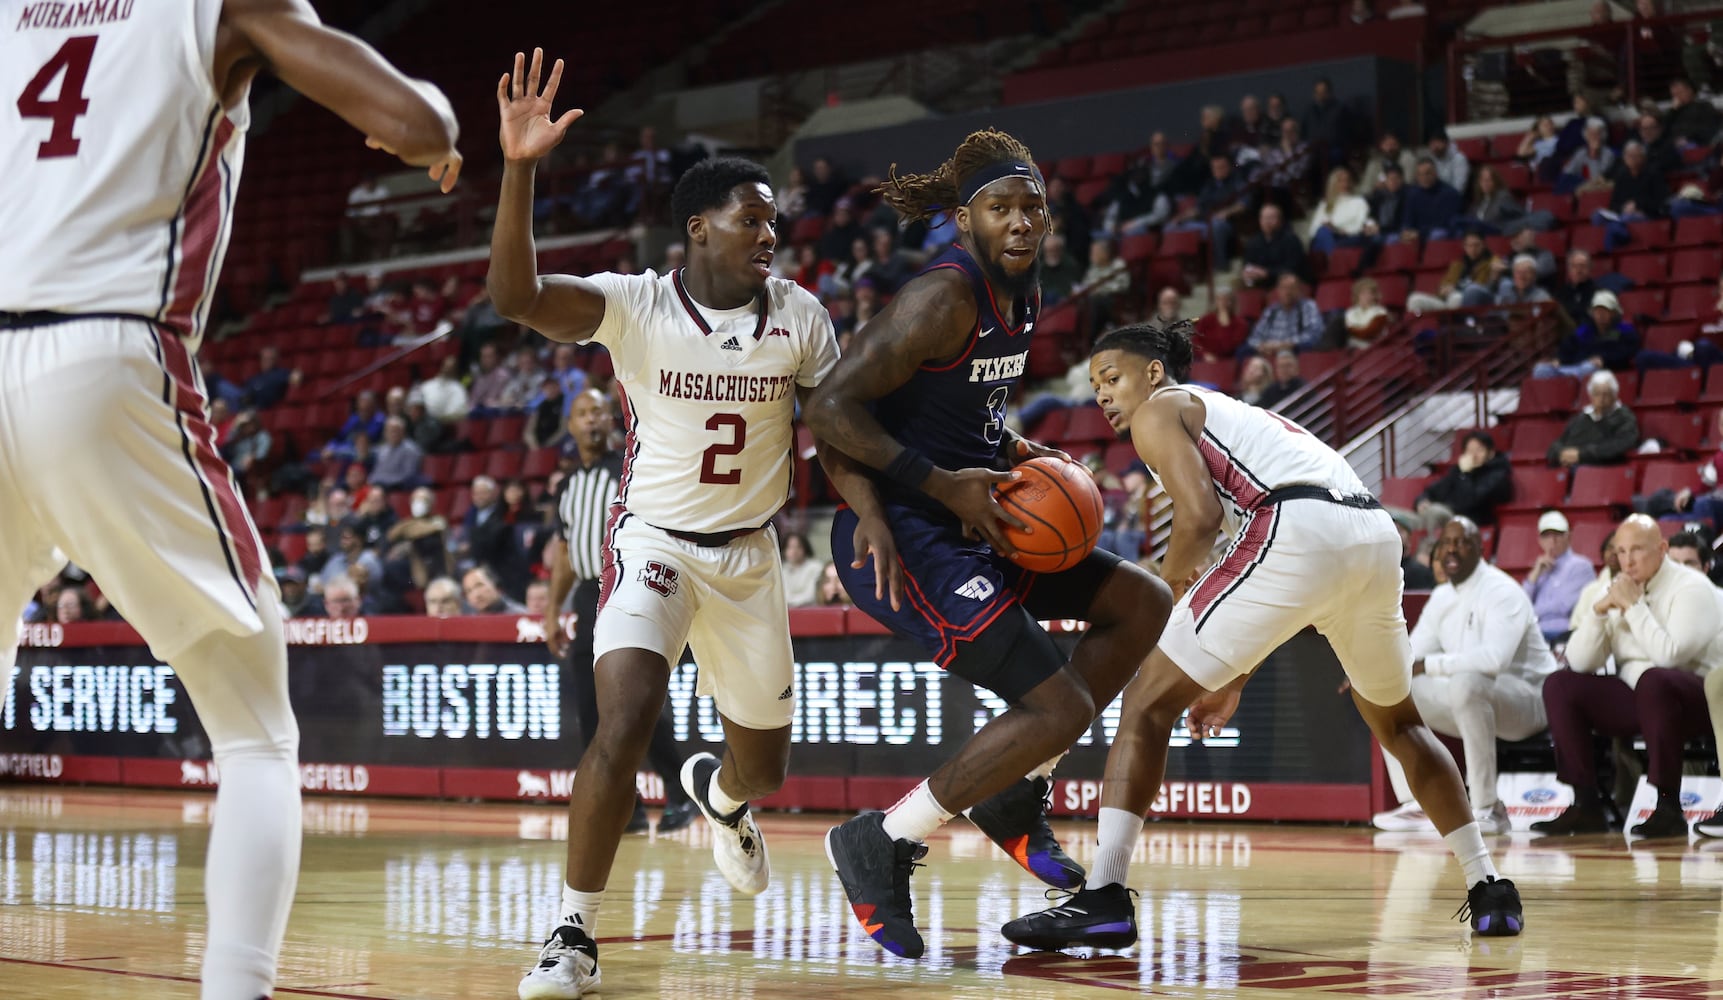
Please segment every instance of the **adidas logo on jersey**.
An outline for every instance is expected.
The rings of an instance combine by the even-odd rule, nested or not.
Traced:
[[[728,351],[741,351],[742,348],[737,338],[732,336],[721,345],[721,349]]]
[[[976,576],[965,583],[955,590],[956,595],[977,601],[984,601],[991,597],[995,591],[994,584],[983,576]]]
[[[793,696],[793,683],[792,685],[788,685],[778,697],[777,700],[790,700]]]

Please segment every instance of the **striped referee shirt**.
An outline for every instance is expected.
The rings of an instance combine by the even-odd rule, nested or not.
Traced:
[[[576,578],[591,580],[600,577],[603,564],[605,526],[612,501],[617,497],[622,473],[622,457],[619,451],[609,451],[589,466],[577,468],[562,483],[558,500],[556,529],[567,544],[569,559]]]

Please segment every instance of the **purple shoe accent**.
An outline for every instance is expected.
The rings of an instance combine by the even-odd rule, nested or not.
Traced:
[[[1516,934],[1522,930],[1521,922],[1512,917],[1506,918],[1509,929],[1516,933]]]
[[[874,940],[884,948],[893,954],[899,957],[905,957],[903,946],[896,942],[890,940],[885,937],[882,929],[870,935]]]
[[[1488,933],[1492,919],[1489,915],[1483,915],[1478,918],[1476,929],[1481,933]]]
[[[1060,888],[1075,889],[1082,885],[1083,876],[1072,872],[1065,866],[1053,860],[1047,852],[1037,852],[1029,856],[1029,866],[1032,872],[1045,883]]]
[[[1128,922],[1116,922],[1097,925],[1084,930],[1085,935],[1121,934],[1126,933],[1135,934],[1135,930],[1132,924]]]

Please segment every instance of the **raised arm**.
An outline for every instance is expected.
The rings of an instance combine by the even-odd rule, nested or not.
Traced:
[[[919,489],[951,510],[999,551],[1009,553],[1013,550],[999,529],[1001,519],[1022,528],[1021,523],[1007,515],[992,497],[992,485],[1016,479],[1016,475],[982,469],[946,470],[888,434],[867,407],[907,383],[922,364],[955,356],[964,346],[976,320],[976,307],[965,280],[954,271],[935,270],[912,281],[856,338],[851,349],[817,387],[804,416],[817,439],[909,488]]]
[[[229,107],[235,104],[257,70],[266,66],[293,89],[333,112],[367,136],[368,144],[397,156],[409,165],[426,167],[445,193],[452,189],[463,162],[455,147],[459,131],[449,100],[431,83],[405,77],[364,41],[322,24],[307,0],[225,0],[216,47],[216,80]]]
[[[1131,437],[1141,458],[1156,474],[1175,508],[1168,545],[1161,567],[1161,576],[1172,588],[1176,598],[1184,594],[1197,567],[1212,548],[1225,516],[1205,462],[1196,444],[1206,420],[1206,408],[1189,393],[1175,392],[1147,401],[1138,407],[1131,421]]]
[[[534,172],[539,161],[562,141],[569,126],[584,113],[574,108],[553,121],[549,116],[564,64],[557,59],[541,94],[539,88],[543,51],[535,48],[529,70],[522,53],[516,53],[513,72],[504,74],[498,84],[499,132],[505,163],[493,232],[487,286],[495,308],[503,318],[528,326],[554,341],[575,342],[591,339],[604,318],[606,299],[594,283],[567,275],[539,276],[532,227]]]

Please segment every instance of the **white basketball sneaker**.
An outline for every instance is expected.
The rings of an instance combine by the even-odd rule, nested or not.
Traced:
[[[581,928],[566,923],[553,931],[541,949],[537,964],[520,982],[518,992],[520,1000],[575,1000],[598,990],[601,981],[596,944]]]
[[[769,885],[770,869],[765,842],[747,804],[729,816],[720,816],[713,810],[708,797],[709,786],[720,765],[719,760],[708,752],[691,756],[684,764],[680,776],[684,789],[710,823],[714,833],[713,854],[719,870],[738,893],[757,896]]]
[[[1481,833],[1485,835],[1512,833],[1511,820],[1504,804],[1499,800],[1487,809],[1473,810],[1473,814]]]
[[[1436,828],[1433,822],[1416,802],[1409,802],[1395,809],[1373,815],[1372,824],[1378,829],[1389,832],[1435,832]]]

